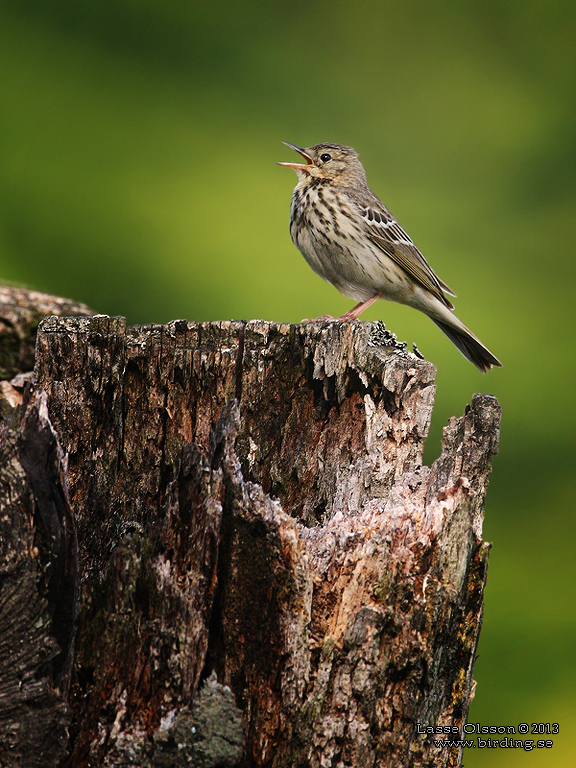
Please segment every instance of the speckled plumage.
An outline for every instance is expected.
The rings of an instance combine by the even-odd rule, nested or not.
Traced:
[[[342,294],[360,303],[338,319],[343,321],[355,319],[379,297],[411,306],[427,314],[471,362],[484,372],[501,363],[460,321],[452,312],[453,306],[445,293],[454,295],[450,288],[436,275],[412,241],[390,212],[368,187],[364,169],[354,149],[342,145],[323,143],[305,149],[287,144],[302,155],[306,163],[279,163],[297,171],[298,179],[292,198],[290,228],[292,240],[314,271],[337,288]],[[334,319],[325,315],[322,319]]]

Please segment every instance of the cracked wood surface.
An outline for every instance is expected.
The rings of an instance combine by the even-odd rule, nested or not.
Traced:
[[[9,380],[17,374],[31,371],[34,366],[34,352],[37,329],[41,320],[47,316],[89,316],[94,314],[87,306],[70,300],[20,288],[0,285],[0,380]]]
[[[52,681],[54,695],[68,713],[70,766],[179,765],[169,746],[191,716],[200,724],[182,753],[182,765],[295,766],[458,766],[462,755],[435,750],[431,739],[416,734],[416,723],[460,726],[466,717],[472,689],[472,669],[480,625],[489,546],[481,541],[483,506],[492,455],[497,449],[499,408],[493,397],[477,394],[463,417],[451,420],[444,432],[442,454],[431,468],[420,465],[434,397],[434,366],[407,352],[384,346],[379,323],[285,325],[262,322],[185,323],[127,328],[122,319],[100,317],[44,320],[38,336],[35,389],[28,394],[28,410],[45,397],[51,426],[66,459],[66,482],[78,544],[78,615],[71,674]],[[195,715],[209,679],[230,688],[242,727],[240,741],[222,735],[233,718],[222,688],[222,717]],[[206,751],[208,719],[229,748],[212,759]]]

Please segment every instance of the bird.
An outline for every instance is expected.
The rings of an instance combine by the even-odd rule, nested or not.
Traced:
[[[454,314],[454,306],[446,294],[455,296],[454,292],[437,276],[421,253],[389,210],[369,188],[364,168],[357,153],[352,147],[331,143],[321,143],[305,148],[286,142],[282,143],[299,153],[305,162],[281,162],[277,164],[296,170],[298,180],[292,196],[290,216],[290,232],[292,240],[314,272],[333,285],[345,296],[359,302],[337,319],[325,314],[315,320],[345,322],[357,319],[364,310],[381,298],[410,306],[426,314],[444,333],[468,360],[484,373],[502,364]]]

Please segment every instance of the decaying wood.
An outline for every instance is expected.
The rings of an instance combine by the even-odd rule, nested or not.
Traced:
[[[488,548],[482,541],[483,506],[492,455],[497,449],[499,408],[494,398],[477,394],[463,416],[445,427],[441,457],[430,468],[420,465],[434,396],[434,366],[393,345],[377,323],[283,325],[261,322],[185,323],[127,328],[122,319],[100,317],[44,320],[38,335],[35,376],[22,406],[3,427],[2,506],[10,533],[3,554],[0,623],[7,612],[27,656],[18,663],[42,688],[44,730],[59,746],[50,765],[57,765],[66,751],[69,766],[335,766],[458,766],[459,750],[437,750],[430,736],[417,734],[417,725],[463,725],[471,696],[473,662],[481,621]],[[13,736],[24,695],[8,675],[9,686],[0,687],[0,764],[27,765],[24,745]],[[19,590],[28,595],[29,615],[15,616],[11,595]],[[53,457],[42,464],[36,443]]]
[[[89,316],[94,314],[87,306],[70,300],[24,289],[0,285],[0,380],[10,380],[19,373],[30,371],[34,368],[34,353],[37,329],[41,320],[48,316]]]

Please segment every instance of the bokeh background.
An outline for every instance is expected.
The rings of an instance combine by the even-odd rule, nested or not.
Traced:
[[[457,313],[505,363],[485,378],[467,363],[428,319],[406,308],[380,302],[364,318],[381,319],[402,339],[413,342],[438,366],[437,402],[426,460],[438,455],[442,426],[452,414],[460,415],[474,391],[497,394],[503,408],[501,450],[496,459],[487,503],[485,536],[492,544],[484,623],[475,673],[478,685],[469,720],[486,725],[559,723],[552,750],[467,750],[465,768],[575,765],[576,667],[574,464],[575,401],[574,320],[576,204],[576,4],[571,0],[434,0],[239,2],[167,0],[3,0],[0,15],[0,280],[84,301],[99,312],[124,315],[133,323],[239,318],[287,321],[345,311],[352,304],[314,275],[288,239],[289,202],[296,175],[274,161],[294,159],[282,139],[304,146],[323,141],[351,144],[360,152],[372,188],[389,206],[443,279],[458,292]]]

